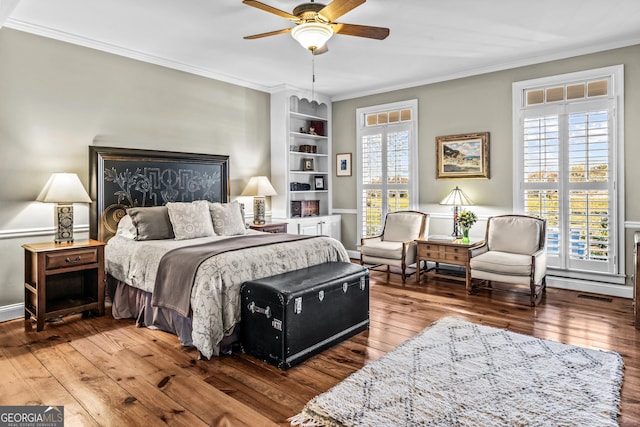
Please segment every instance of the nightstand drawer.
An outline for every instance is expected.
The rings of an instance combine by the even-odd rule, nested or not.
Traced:
[[[98,253],[97,248],[91,248],[89,249],[66,251],[46,254],[46,269],[48,270],[95,263],[98,261]]]

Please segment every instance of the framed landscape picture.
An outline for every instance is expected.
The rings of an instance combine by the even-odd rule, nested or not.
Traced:
[[[474,133],[443,136],[436,137],[436,152],[437,170],[436,179],[473,178],[489,179],[489,132]]]

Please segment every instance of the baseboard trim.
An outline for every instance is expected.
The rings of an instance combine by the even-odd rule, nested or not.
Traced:
[[[13,304],[4,306],[0,306],[0,322],[12,320],[20,318],[24,316],[24,303]]]
[[[613,284],[593,281],[581,279],[552,276],[548,275],[546,279],[548,287],[586,292],[611,296],[626,298],[633,298],[633,287],[625,285]]]

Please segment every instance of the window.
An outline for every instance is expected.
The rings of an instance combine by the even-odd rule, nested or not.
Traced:
[[[622,128],[622,120],[617,111],[619,105],[623,105],[622,92],[622,66],[619,66],[530,81],[514,83],[514,131],[515,175],[514,202],[517,211],[547,219],[547,242],[548,266],[559,271],[600,273],[619,275],[622,249],[619,226],[623,221],[619,216],[623,212],[618,177],[622,175],[620,158],[623,145],[618,130]]]
[[[358,238],[380,235],[386,213],[402,210],[414,209],[418,206],[417,135],[417,100],[357,109],[358,136],[357,153],[358,177],[358,192],[360,199],[358,205]]]

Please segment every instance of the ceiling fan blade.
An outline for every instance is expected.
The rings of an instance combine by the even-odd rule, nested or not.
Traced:
[[[263,3],[255,0],[243,0],[244,5],[245,4],[259,9],[279,16],[285,18],[296,21],[299,18],[289,13]]]
[[[319,11],[318,13],[331,22],[347,13],[348,12],[366,2],[366,0],[334,0],[329,4]]]
[[[328,45],[326,42],[322,47],[314,49],[312,52],[313,55],[319,55],[328,52]]]
[[[287,29],[283,29],[264,33],[257,34],[249,36],[245,36],[244,39],[248,39],[249,40],[261,38],[275,35],[287,33],[291,32],[292,28],[285,28]]]
[[[335,33],[345,35],[363,37],[381,40],[385,39],[389,34],[390,30],[388,28],[369,26],[349,24],[333,23],[332,25]]]

